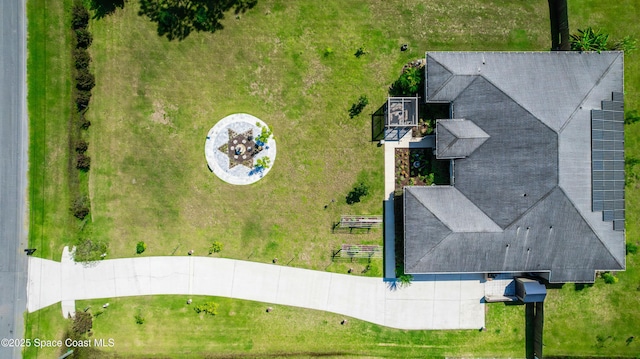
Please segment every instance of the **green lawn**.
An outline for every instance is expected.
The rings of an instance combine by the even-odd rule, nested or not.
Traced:
[[[410,331],[387,328],[349,318],[347,325],[340,325],[344,317],[336,314],[284,306],[269,305],[275,310],[266,313],[267,304],[226,298],[194,297],[191,306],[187,305],[185,296],[155,296],[135,298],[117,298],[76,302],[77,308],[88,308],[94,315],[101,312],[94,320],[92,339],[114,339],[115,346],[102,350],[107,356],[117,354],[127,358],[169,357],[173,358],[260,357],[307,357],[311,356],[384,357],[405,358],[409,357],[478,356],[489,357],[501,352],[513,356],[524,356],[524,307],[495,304],[488,317],[492,325],[487,331]],[[208,301],[219,303],[218,314],[214,317],[196,313],[192,307]],[[58,304],[41,311],[42,323],[50,319],[58,323],[62,321]],[[54,357],[61,349],[38,350],[31,348],[26,357]],[[144,324],[136,324],[135,315],[144,317]],[[111,304],[105,311],[101,308],[106,301]],[[62,330],[54,339],[64,339]],[[53,335],[49,330],[45,335]],[[90,358],[98,358],[95,353]]]
[[[489,49],[543,49],[547,35],[546,5],[542,3],[522,8],[479,2],[470,7],[451,7],[448,2],[420,3],[407,7],[383,3],[353,2],[305,2],[297,3],[260,1],[256,7],[239,18],[224,21],[225,29],[212,34],[196,33],[181,42],[170,42],[156,35],[155,24],[137,15],[137,3],[131,2],[111,16],[91,23],[95,39],[91,49],[97,82],[88,116],[92,122],[89,152],[92,158],[89,185],[92,201],[93,237],[110,240],[110,258],[133,256],[136,242],[143,239],[149,247],[144,255],[184,255],[189,249],[204,255],[213,239],[225,244],[221,256],[267,262],[276,257],[290,265],[323,270],[342,270],[331,263],[331,252],[344,243],[382,244],[381,231],[355,235],[331,233],[332,224],[343,214],[382,214],[383,150],[370,140],[370,114],[383,104],[389,84],[398,77],[404,63],[424,56],[424,49],[482,48]],[[268,176],[249,187],[227,185],[207,170],[202,148],[207,131],[220,119],[234,112],[247,112],[260,118],[272,127],[278,146],[278,156]],[[350,206],[345,203],[345,195],[360,181],[370,185],[370,194],[360,203]],[[349,120],[348,109],[363,94],[371,101],[362,115]],[[522,21],[523,29],[514,29],[500,19],[510,13]],[[355,50],[363,46],[369,54],[356,59]],[[411,44],[408,52],[398,51],[404,42]]]
[[[224,244],[223,257],[269,262],[274,257],[291,266],[343,272],[352,264],[331,263],[330,252],[344,243],[381,244],[381,230],[360,234],[331,234],[331,225],[342,214],[381,214],[383,167],[382,149],[370,141],[370,116],[384,102],[389,84],[397,78],[404,63],[423,57],[426,50],[548,50],[550,42],[547,2],[451,1],[361,1],[275,1],[259,0],[257,6],[237,19],[229,15],[224,29],[213,34],[193,33],[183,42],[171,42],[157,36],[155,25],[137,14],[138,2],[131,0],[113,14],[91,22],[93,69],[97,83],[90,107],[89,153],[93,160],[88,180],[92,209],[90,231],[92,238],[110,241],[109,258],[134,256],[137,241],[147,242],[146,255],[184,255],[190,249],[203,256],[214,239]],[[78,302],[78,309],[91,305],[93,311],[106,301],[113,303],[95,322],[95,338],[115,338],[116,346],[106,353],[129,357],[182,357],[310,354],[399,357],[448,356],[524,356],[524,307],[488,304],[487,331],[398,331],[351,319],[348,326],[339,326],[340,315],[278,306],[273,313],[264,313],[265,304],[218,298],[220,313],[216,318],[200,318],[184,305],[184,297],[147,297]],[[70,0],[54,2],[28,1],[29,32],[29,111],[31,122],[30,173],[30,245],[38,248],[38,256],[59,260],[62,247],[75,241],[80,223],[69,213],[68,121],[72,107],[69,17]],[[618,274],[621,282],[575,290],[574,284],[550,290],[545,312],[545,355],[636,355],[640,350],[639,338],[627,345],[627,337],[640,335],[638,255],[627,257],[628,271]],[[257,116],[271,126],[278,144],[278,155],[270,174],[253,186],[229,186],[207,170],[203,149],[206,133],[220,118],[240,111]],[[590,25],[603,28],[614,37],[640,33],[635,2],[571,1],[569,10],[571,31]],[[27,337],[62,338],[65,329],[58,304],[27,316]],[[625,88],[627,109],[638,109],[639,54],[625,57]],[[638,184],[630,182],[627,188],[627,240],[638,241]],[[627,157],[640,158],[640,123],[626,127]],[[363,202],[349,207],[344,201],[349,189],[363,181],[372,189]],[[361,115],[349,120],[348,108],[363,94],[370,102]],[[54,357],[58,351],[30,349],[25,357]],[[133,317],[139,309],[147,321],[137,326]],[[354,52],[363,45],[368,54],[356,59]],[[378,261],[368,275],[381,275]],[[410,44],[407,52],[398,50],[402,43]],[[356,273],[367,264],[357,263]]]
[[[28,27],[28,111],[30,120],[29,171],[29,199],[30,217],[29,242],[31,247],[38,248],[36,254],[42,257],[60,259],[62,248],[67,241],[71,240],[74,232],[74,222],[69,214],[69,181],[68,172],[69,156],[68,121],[71,114],[71,74],[70,43],[71,33],[67,31],[68,23],[64,14],[69,10],[70,0],[53,3],[42,0],[30,0],[27,5]]]

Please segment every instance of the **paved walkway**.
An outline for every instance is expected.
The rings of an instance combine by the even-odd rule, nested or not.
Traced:
[[[384,162],[385,166],[384,179],[385,188],[384,203],[384,243],[385,253],[384,274],[385,278],[395,278],[395,214],[394,203],[395,181],[395,152],[396,148],[435,148],[435,136],[426,136],[422,138],[413,138],[410,130],[405,136],[398,141],[385,141],[384,148]]]
[[[227,297],[328,311],[390,327],[405,329],[477,329],[484,326],[484,282],[481,275],[435,275],[423,276],[406,288],[391,289],[388,283],[379,278],[362,277],[237,260],[193,256],[169,257],[143,257],[100,261],[93,266],[85,266],[73,262],[65,248],[61,263],[34,257],[29,257],[28,310],[32,312],[59,302],[63,304],[64,315],[75,307],[74,300],[162,294],[183,295],[206,295]]]

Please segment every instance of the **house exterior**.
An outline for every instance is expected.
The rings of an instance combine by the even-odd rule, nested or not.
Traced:
[[[582,53],[576,52],[426,52],[425,101],[450,103],[451,119],[437,120],[435,157],[451,161],[451,186],[416,186],[404,188],[404,271],[409,274],[530,272],[543,276],[551,282],[594,282],[596,270],[625,270],[623,52]]]

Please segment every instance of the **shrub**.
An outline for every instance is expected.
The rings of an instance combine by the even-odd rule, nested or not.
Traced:
[[[626,253],[629,254],[636,254],[638,250],[638,246],[634,243],[627,243],[626,246]]]
[[[266,169],[270,167],[271,162],[269,157],[268,156],[264,156],[264,157],[259,158],[256,160],[256,164],[255,167],[261,169]]]
[[[78,90],[89,91],[95,86],[95,76],[91,73],[85,68],[83,69],[79,69],[76,74],[76,87]]]
[[[92,35],[88,30],[84,29],[79,29],[75,31],[76,37],[76,47],[78,48],[82,48],[86,49],[87,48],[91,45],[92,41],[93,40]]]
[[[598,30],[589,27],[585,29],[578,29],[578,33],[570,35],[571,50],[576,51],[596,51],[598,52],[607,50],[607,43],[609,35],[605,33],[602,33]]]
[[[625,124],[629,125],[637,122],[640,121],[640,115],[637,110],[629,110],[625,115],[625,121],[624,119]]]
[[[613,284],[618,282],[618,278],[608,272],[606,272],[602,274],[602,278],[603,278],[605,283],[609,284]]]
[[[217,315],[218,304],[214,302],[207,302],[207,303],[195,306],[194,310],[198,313],[202,313],[214,316]]]
[[[79,29],[83,29],[87,27],[89,20],[89,13],[83,5],[79,4],[74,4],[72,11],[72,28],[75,30]]]
[[[72,214],[77,218],[81,220],[85,218],[89,213],[88,200],[87,196],[81,195],[76,198],[73,202],[71,208]]]
[[[334,50],[330,47],[326,47],[328,48],[325,48],[323,55],[326,58],[330,56],[334,53]]]
[[[615,42],[614,43],[610,48],[612,50],[623,51],[628,54],[636,50],[636,43],[637,43],[636,39],[628,35],[622,39]]]
[[[209,249],[209,254],[215,253],[219,253],[223,249],[223,245],[221,242],[215,241],[214,241]]]
[[[87,50],[83,48],[78,48],[73,51],[73,56],[74,62],[76,69],[87,69],[91,61],[91,58]]]
[[[89,331],[92,327],[92,316],[90,313],[82,311],[77,311],[74,318],[72,328],[74,333],[79,334],[83,334]]]
[[[353,118],[361,113],[364,108],[368,105],[368,99],[365,95],[361,95],[363,96],[360,96],[357,102],[353,104],[352,105],[349,111],[349,114],[350,118]]]
[[[368,186],[363,183],[360,183],[360,184],[354,187],[349,193],[346,197],[346,202],[350,205],[361,201],[361,197],[368,195],[369,190]]]
[[[77,156],[76,167],[78,169],[85,172],[89,170],[90,168],[91,158],[83,153],[79,153]]]
[[[399,283],[401,287],[407,287],[412,284],[411,283],[413,279],[413,275],[404,273],[404,269],[401,265],[397,265],[396,268],[396,279],[398,283]]]
[[[358,48],[354,55],[358,58],[359,58],[364,55],[368,53],[368,52],[364,46],[362,46]]]
[[[75,150],[79,153],[83,153],[87,151],[88,147],[88,143],[87,142],[83,140],[79,140],[76,144]]]
[[[144,324],[145,320],[145,318],[139,313],[135,315],[135,318],[136,324],[140,325]]]
[[[108,247],[107,243],[98,239],[83,238],[79,238],[76,243],[75,250],[73,254],[74,260],[78,262],[87,262],[98,261],[102,259],[101,256],[102,254],[107,252]]]
[[[267,126],[261,126],[258,122],[258,127],[261,127],[261,134],[259,135],[255,138],[256,142],[260,142],[264,144],[267,143],[272,134],[272,133],[271,129]]]
[[[141,254],[145,251],[147,247],[145,242],[141,241],[139,241],[136,246],[136,252],[137,254]]]
[[[389,94],[392,96],[415,96],[422,87],[423,76],[422,71],[418,68],[414,67],[410,67],[392,84],[389,90]]]
[[[81,111],[87,108],[90,101],[91,96],[91,92],[90,91],[82,90],[76,90],[75,93],[75,102],[78,110]],[[84,115],[83,118],[84,120]]]
[[[85,118],[84,114],[83,113],[80,117],[79,122],[80,128],[85,130],[89,128],[91,124],[91,122]]]

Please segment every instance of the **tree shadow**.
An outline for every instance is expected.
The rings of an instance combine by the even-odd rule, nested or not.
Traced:
[[[140,0],[140,8],[139,15],[148,17],[152,21],[158,24],[157,32],[159,36],[165,36],[170,40],[184,40],[194,31],[199,32],[203,31],[213,33],[224,28],[220,21],[224,19],[224,13],[233,9],[235,14],[243,13],[252,8],[257,4],[257,0]]]
[[[90,10],[94,12],[93,19],[101,19],[113,13],[118,9],[124,9],[125,3],[129,0],[89,0],[89,6]]]

